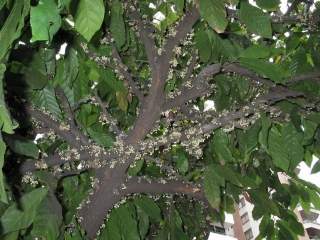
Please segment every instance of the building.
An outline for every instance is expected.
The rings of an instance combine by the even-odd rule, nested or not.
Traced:
[[[299,213],[301,217],[302,222],[305,229],[310,240],[315,240],[320,239],[320,211],[313,209],[310,210],[310,212],[306,213],[303,209],[302,207],[298,207],[297,210]]]
[[[260,220],[254,220],[252,215],[252,211],[254,207],[244,196],[241,196],[239,204],[234,215],[234,226],[233,224],[234,237],[239,240],[248,240],[255,239],[259,234],[259,228]],[[302,207],[298,207],[295,211],[298,218],[303,225],[305,229],[305,236],[300,236],[298,240],[320,240],[320,211],[313,209],[311,209],[309,213],[305,212]]]

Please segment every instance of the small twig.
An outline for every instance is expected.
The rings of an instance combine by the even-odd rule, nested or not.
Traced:
[[[113,66],[117,71],[124,79],[124,80],[131,89],[135,96],[136,95],[137,96],[140,102],[142,102],[144,98],[143,94],[137,86],[131,75],[128,70],[128,67],[124,64],[118,51],[113,41],[112,41],[110,33],[107,33],[106,37],[100,42],[105,43],[111,44],[112,50],[112,55],[114,63]]]
[[[154,68],[156,64],[157,54],[157,50],[155,42],[153,36],[153,30],[149,25],[148,27],[147,23],[142,20],[140,14],[139,14],[136,6],[132,3],[130,8],[131,12],[129,14],[130,19],[135,22],[138,28],[138,32],[141,40],[145,48],[149,64],[151,68]]]
[[[59,87],[58,86],[55,90],[56,95],[60,101],[61,106],[63,111],[66,113],[67,121],[70,126],[70,128],[71,132],[77,136],[77,138],[79,138],[82,144],[87,145],[89,144],[89,138],[83,134],[76,124],[75,116],[73,111],[65,94],[63,90]]]
[[[106,108],[107,108],[106,104],[104,104],[104,103],[100,97],[97,91],[95,91],[95,99],[99,105],[102,111],[104,117],[107,122],[108,123],[111,130],[113,132],[118,135],[122,135],[123,133],[119,128],[117,125],[117,123],[114,119],[109,113]]]
[[[61,124],[54,120],[48,115],[39,110],[29,107],[27,110],[31,117],[33,117],[39,124],[48,129],[53,129],[56,134],[64,140],[71,146],[75,148],[79,148],[81,144],[79,140],[76,135],[72,132],[70,130],[70,126],[68,126],[62,127]]]
[[[186,13],[182,19],[175,28],[174,31],[175,35],[169,37],[166,43],[163,48],[164,52],[163,59],[162,57],[161,61],[170,62],[170,61],[173,56],[174,52],[173,50],[181,40],[183,40],[192,29],[193,26],[197,21],[200,17],[200,15],[198,9],[194,6],[188,11]]]
[[[180,90],[181,94],[177,96],[172,99],[167,100],[163,105],[163,111],[165,111],[172,108],[179,107],[186,103],[187,102],[195,99],[201,96],[203,96],[211,92],[212,90],[209,85],[207,79],[213,77],[221,71],[221,64],[213,64],[207,66],[201,70],[199,74],[192,79],[185,82],[188,83],[189,81],[192,86],[191,85],[191,89],[189,86],[185,86]]]

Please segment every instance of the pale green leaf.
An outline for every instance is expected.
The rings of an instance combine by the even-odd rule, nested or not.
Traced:
[[[37,213],[37,209],[44,198],[47,194],[48,190],[45,188],[38,188],[24,195],[19,201],[19,207],[15,202],[7,208],[1,218],[2,234],[6,234],[12,232],[23,229],[25,229],[30,226],[33,222]]]
[[[228,21],[226,15],[225,5],[224,0],[200,0],[200,13],[202,17],[203,18],[207,21],[211,28],[212,28],[218,33],[223,33],[226,28],[228,24]]]
[[[20,1],[15,1],[10,13],[2,27],[0,33],[0,61],[5,57],[8,51],[11,47],[13,42],[20,36],[22,28],[23,28],[24,24],[24,18],[28,15],[30,6],[30,1],[28,0],[18,0]]]
[[[240,20],[241,22],[245,24],[249,32],[250,32],[254,33],[263,37],[270,38],[272,37],[272,33],[271,22],[269,16],[260,9],[251,5],[250,4],[246,2],[242,2],[241,5],[239,14]]]
[[[285,83],[285,78],[288,75],[286,71],[280,65],[268,62],[264,60],[260,59],[244,58],[240,58],[240,64],[245,67],[251,70],[264,77],[266,77],[272,80],[277,83]]]
[[[40,0],[37,6],[31,7],[30,16],[30,21],[32,32],[32,37],[31,41],[51,41],[55,33],[59,30],[61,23],[61,18],[59,13],[59,9],[54,0]]]
[[[104,1],[102,0],[80,0],[75,17],[75,27],[78,32],[89,42],[93,36],[100,28],[102,24],[104,18],[105,10]]]
[[[275,11],[279,9],[280,1],[281,0],[256,0],[257,5],[262,8],[270,11]]]

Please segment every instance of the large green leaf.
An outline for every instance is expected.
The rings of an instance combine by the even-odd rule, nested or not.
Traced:
[[[78,32],[88,41],[90,41],[94,34],[98,31],[102,24],[104,17],[105,12],[105,8],[103,0],[80,0],[75,17],[75,27]]]
[[[232,153],[229,147],[229,139],[227,134],[221,129],[220,129],[216,131],[215,132],[212,141],[212,148],[213,148],[216,159],[218,161],[221,163],[231,162],[235,160],[234,159],[232,155]]]
[[[135,199],[134,202],[137,207],[148,215],[151,219],[155,221],[160,222],[162,218],[161,215],[161,211],[157,204],[151,199],[147,197],[143,196],[142,197]]]
[[[22,28],[23,28],[24,24],[24,19],[27,15],[29,12],[30,5],[30,1],[28,0],[22,0],[18,1],[14,1],[14,3],[10,13],[2,27],[0,33],[0,62],[4,58],[8,51],[10,49],[13,42],[15,40],[20,36]]]
[[[221,200],[221,195],[220,186],[224,186],[225,182],[225,179],[218,174],[217,174],[215,170],[214,165],[209,165],[205,172],[204,177],[204,184],[203,182],[204,192],[206,197],[208,201],[213,208],[219,208]]]
[[[135,215],[136,215],[136,211],[132,203],[126,203],[117,208],[114,208],[110,215],[110,216],[106,224],[106,228],[102,232],[100,236],[101,240],[105,239],[126,240],[140,240],[140,235],[138,229],[138,224]]]
[[[44,198],[47,194],[48,190],[45,188],[38,188],[24,195],[19,201],[19,206],[15,202],[10,205],[3,214],[1,218],[1,225],[2,229],[1,234],[5,234],[27,228],[32,224],[36,216],[38,208]]]
[[[60,233],[60,229],[63,219],[62,212],[62,208],[60,204],[56,198],[53,194],[48,194],[48,196],[43,200],[38,209],[37,214],[33,222],[33,226],[32,228],[31,235],[35,238],[50,240],[55,240],[59,238]]]
[[[281,0],[256,0],[257,5],[262,8],[270,11],[275,11],[279,9],[280,1]]]
[[[261,59],[245,58],[240,58],[240,64],[245,67],[251,70],[256,72],[258,74],[268,78],[272,80],[277,83],[284,83],[287,76],[288,75],[286,71],[280,65],[268,62]]]
[[[204,29],[200,28],[195,34],[195,42],[199,53],[200,59],[203,62],[208,62],[211,56],[211,48],[209,47],[211,44],[211,42],[207,33]]]
[[[243,22],[246,26],[249,32],[250,32],[254,33],[263,37],[270,38],[272,37],[272,33],[271,22],[269,16],[260,9],[251,5],[250,4],[246,2],[242,2],[241,5],[239,15],[241,22]]]
[[[280,128],[276,126],[272,127],[269,133],[268,146],[268,151],[272,158],[275,165],[285,171],[294,170],[299,163],[303,160],[304,154],[304,149],[301,144],[303,137],[302,133],[298,132],[295,128],[293,124],[287,124]]]
[[[52,113],[55,118],[59,119],[62,117],[62,113],[56,98],[55,93],[53,87],[47,86],[41,90],[35,91],[33,94],[32,98],[34,105],[38,108],[44,108],[51,113]]]
[[[252,153],[257,146],[259,133],[261,129],[261,122],[259,121],[258,120],[255,124],[245,131],[243,132],[239,132],[238,139],[239,137],[239,145],[240,149],[244,156],[244,162],[248,162],[250,154]]]
[[[104,147],[111,147],[113,143],[114,140],[112,135],[110,134],[106,125],[102,125],[102,124],[98,122],[86,129],[90,137],[98,144]]]
[[[111,13],[111,17],[110,30],[115,41],[117,48],[119,49],[125,44],[126,40],[126,30],[124,21],[123,16],[124,11],[122,5],[121,1],[117,0],[113,0],[112,2]]]
[[[59,30],[61,23],[61,19],[58,8],[54,0],[40,0],[37,6],[31,7],[30,16],[30,21],[32,32],[32,37],[31,41],[51,41],[55,33]]]
[[[225,30],[228,24],[228,21],[226,15],[225,4],[223,0],[200,0],[200,13],[201,15],[216,32],[221,33]]]
[[[258,45],[252,45],[244,50],[240,53],[240,57],[247,58],[255,58],[253,59],[261,58],[265,58],[269,57],[270,53],[270,48],[266,47],[268,46]]]
[[[31,140],[23,139],[14,139],[8,138],[7,141],[7,143],[11,150],[15,152],[16,153],[26,156],[36,159],[38,158],[39,154],[39,150],[35,143]]]

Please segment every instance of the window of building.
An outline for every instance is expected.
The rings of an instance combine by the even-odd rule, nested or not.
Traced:
[[[243,208],[245,205],[245,199],[243,196],[240,200],[239,205],[240,208]]]
[[[244,235],[245,233],[245,236],[246,240],[254,239],[253,238],[253,234],[251,229],[247,229],[249,230],[245,231]]]
[[[225,228],[217,226],[213,226],[213,230],[212,231],[216,233],[225,234]]]
[[[244,213],[241,217],[242,224],[244,224],[248,222],[249,221],[249,217],[248,213]]]

